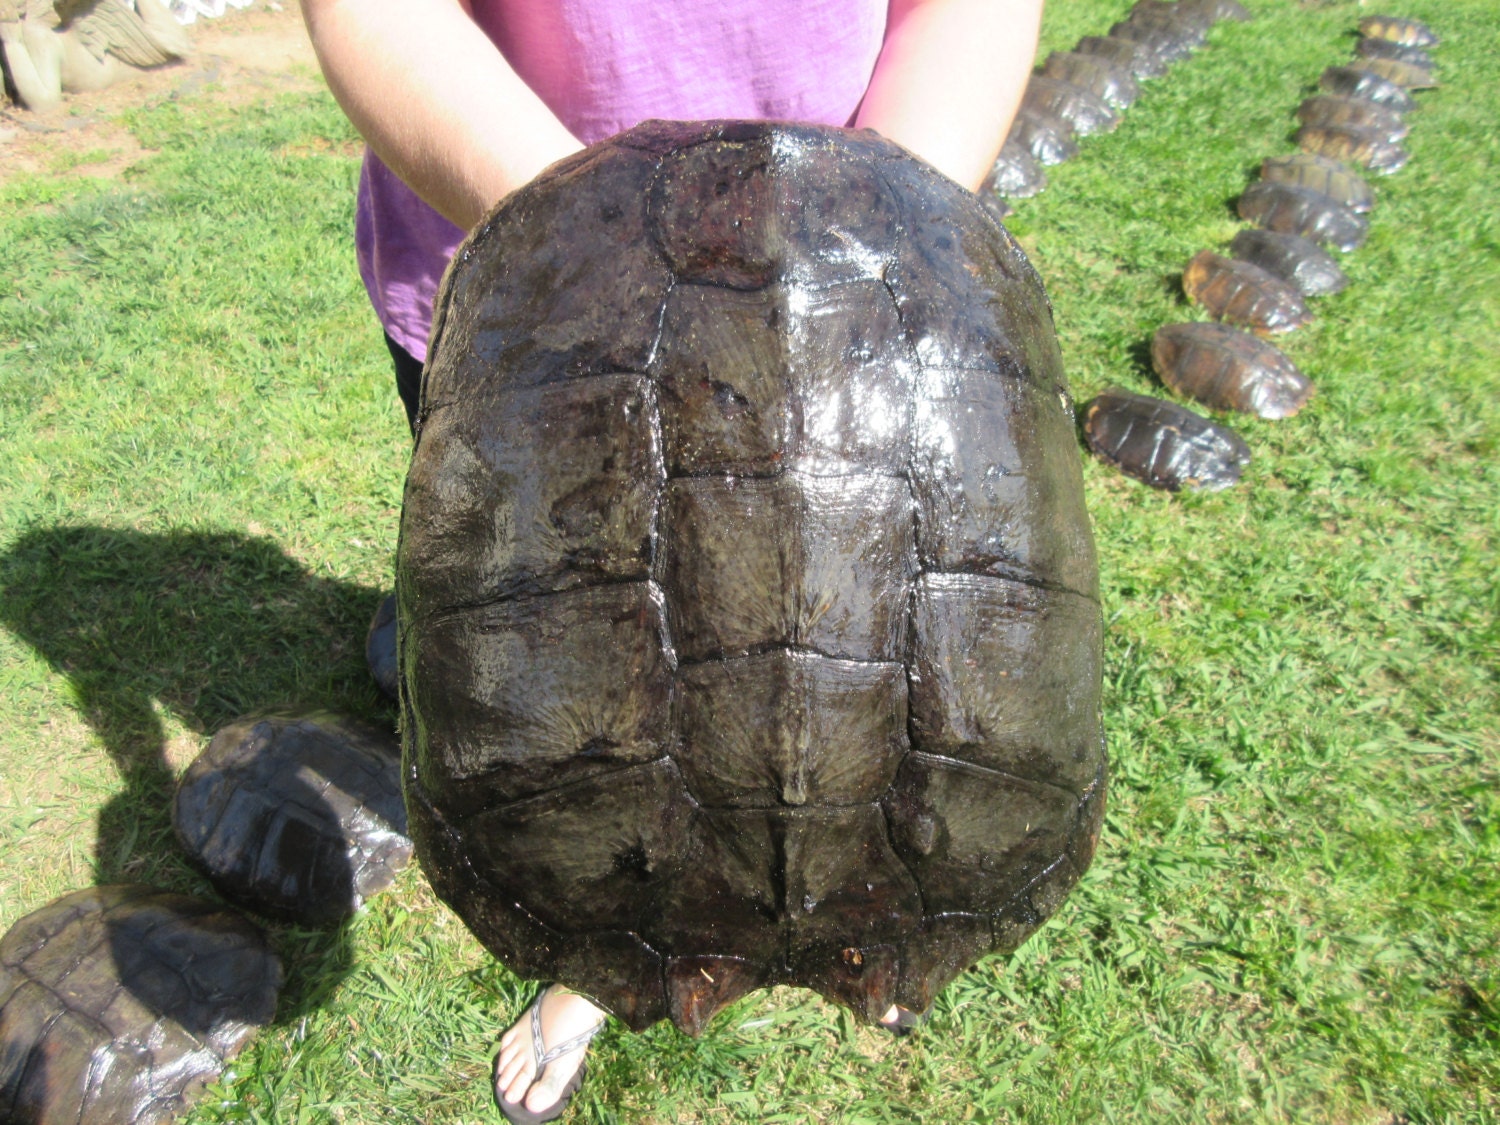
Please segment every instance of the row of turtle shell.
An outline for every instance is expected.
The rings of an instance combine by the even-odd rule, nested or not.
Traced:
[[[1420,47],[1437,41],[1424,25],[1390,16],[1370,16],[1361,22],[1362,37],[1351,65],[1329,67],[1320,78],[1318,91],[1297,108],[1299,153],[1264,160],[1258,180],[1238,200],[1239,216],[1257,225],[1236,234],[1228,257],[1204,249],[1187,264],[1182,279],[1185,296],[1219,323],[1178,323],[1159,328],[1151,344],[1152,365],[1166,387],[1216,410],[1233,410],[1275,420],[1293,415],[1312,397],[1313,385],[1284,353],[1261,337],[1295,330],[1313,318],[1304,298],[1338,293],[1348,281],[1327,248],[1347,252],[1364,244],[1375,193],[1349,162],[1386,174],[1405,165],[1407,156],[1396,144],[1409,132],[1403,114],[1415,104],[1407,90],[1432,85],[1430,61]],[[1234,484],[1251,457],[1248,445],[1231,431],[1173,402],[1112,390],[1084,406],[1086,441],[1097,454],[1138,479],[1164,489],[1216,489]]]
[[[1209,29],[1221,19],[1248,20],[1251,15],[1235,0],[1137,0],[1126,19],[1115,24],[1106,36],[1083,37],[1072,51],[1052,52],[1029,82],[1012,128],[981,193],[1008,212],[1006,200],[1032,197],[1046,188],[1044,166],[1058,164],[1078,154],[1077,138],[1114,130],[1120,123],[1120,114],[1139,97],[1139,81],[1163,75],[1171,63],[1184,58],[1206,42]]]
[[[89,1125],[152,1125],[174,1119],[273,1016],[282,980],[281,964],[260,928],[237,912],[205,900],[138,885],[94,887],[69,894],[20,919],[0,941],[0,1119],[9,1122],[85,1122]]]
[[[173,1120],[275,1014],[283,966],[260,927],[233,908],[145,885],[94,887],[69,894],[23,917],[0,941],[0,1121],[83,1122],[89,1125],[150,1125]],[[399,748],[391,734],[321,712],[250,716],[223,727],[181,778],[174,804],[174,828],[189,856],[225,898],[253,912],[310,926],[338,922],[392,880],[411,855],[399,785]]]

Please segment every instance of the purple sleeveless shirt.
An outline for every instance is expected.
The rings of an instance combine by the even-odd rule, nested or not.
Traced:
[[[523,79],[582,143],[592,144],[650,118],[689,120],[720,118],[777,119],[836,125],[849,125],[865,91],[884,38],[887,8],[885,0],[472,0],[475,19]],[[465,234],[426,205],[371,153],[365,153],[356,213],[356,245],[360,272],[386,332],[417,359],[425,359],[434,298],[444,267]]]

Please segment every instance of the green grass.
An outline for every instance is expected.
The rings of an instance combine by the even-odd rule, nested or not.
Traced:
[[[1164,496],[1089,460],[1084,471],[1101,552],[1106,621],[1106,718],[1115,773],[1098,861],[1051,924],[1012,957],[989,959],[947,989],[928,1028],[901,1042],[857,1026],[831,1006],[786,989],[745,999],[694,1042],[665,1027],[600,1039],[575,1121],[1491,1122],[1500,1117],[1500,314],[1500,77],[1491,0],[1409,0],[1397,10],[1436,26],[1444,88],[1420,94],[1406,171],[1380,180],[1369,244],[1342,260],[1353,283],[1283,346],[1319,387],[1310,407],[1286,422],[1231,418],[1256,454],[1241,486],[1212,496]],[[323,705],[389,721],[362,668],[362,631],[390,574],[406,443],[384,353],[353,268],[351,131],[327,96],[289,96],[229,111],[208,92],[143,108],[127,122],[148,154],[119,179],[18,178],[0,191],[0,777],[0,927],[72,888],[126,878],[206,892],[176,852],[165,813],[173,779],[219,724],[256,706]],[[1230,205],[1261,158],[1290,151],[1291,112],[1324,67],[1349,56],[1359,4],[1250,0],[1257,22],[1217,28],[1210,47],[1153,82],[1114,135],[1092,138],[1010,222],[1047,280],[1077,399],[1111,384],[1160,394],[1142,347],[1159,324],[1191,317],[1176,282],[1186,259],[1238,230]],[[492,962],[412,871],[339,932],[273,931],[290,973],[278,1019],[191,1115],[192,1122],[490,1121],[486,1075],[495,1032],[529,990]],[[1043,51],[1107,30],[1126,0],[1054,0],[1046,12]]]

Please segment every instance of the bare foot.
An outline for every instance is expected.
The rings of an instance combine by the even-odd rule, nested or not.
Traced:
[[[556,1104],[583,1061],[589,1040],[603,1025],[606,1014],[582,996],[555,984],[545,990],[540,1001],[541,1044],[539,1048],[534,1044],[532,1015],[530,1010],[502,1035],[500,1052],[495,1062],[494,1085],[496,1097],[512,1104],[521,1103],[532,1114],[541,1114]],[[544,1064],[538,1077],[537,1058],[579,1037],[587,1037]]]

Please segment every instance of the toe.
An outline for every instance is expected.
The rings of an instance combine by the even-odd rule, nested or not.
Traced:
[[[525,1093],[532,1077],[530,1068],[523,1059],[512,1059],[503,1065],[497,1073],[496,1088],[503,1092],[506,1100],[512,1102],[518,1101]]]
[[[530,1092],[525,1099],[526,1108],[534,1113],[540,1113],[552,1107],[560,1098],[564,1089],[576,1070],[576,1066],[567,1066],[568,1059],[560,1059],[548,1066],[538,1080],[532,1084]]]

